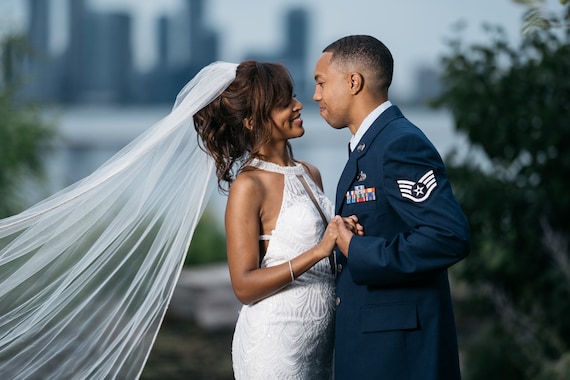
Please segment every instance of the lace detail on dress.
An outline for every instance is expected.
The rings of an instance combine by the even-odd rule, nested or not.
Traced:
[[[327,259],[323,259],[281,291],[252,305],[243,305],[235,330],[232,350],[235,379],[306,379],[308,380],[331,379],[332,366],[334,299],[334,281]],[[260,169],[284,174],[283,200],[278,218],[260,267],[267,267],[281,264],[314,247],[320,240],[326,228],[318,212],[296,175],[301,174],[309,185],[326,216],[331,219],[334,207],[330,201],[306,173],[304,167],[298,163],[294,166],[286,167],[255,159],[250,165]]]
[[[305,170],[302,164],[298,163],[295,163],[295,166],[283,166],[270,162],[264,161],[257,159],[253,159],[249,165],[257,168],[263,170],[282,174],[286,175],[291,175],[306,174]]]

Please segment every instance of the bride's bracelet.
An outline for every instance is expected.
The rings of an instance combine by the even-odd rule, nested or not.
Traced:
[[[295,280],[295,278],[292,266],[291,260],[288,261],[290,274],[291,278],[291,282],[294,282]]]

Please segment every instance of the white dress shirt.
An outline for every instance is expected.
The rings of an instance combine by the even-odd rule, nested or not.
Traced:
[[[370,127],[372,124],[381,114],[383,112],[393,104],[388,100],[381,104],[376,108],[363,120],[356,133],[352,137],[350,141],[350,147],[351,151],[354,151],[362,137]]]

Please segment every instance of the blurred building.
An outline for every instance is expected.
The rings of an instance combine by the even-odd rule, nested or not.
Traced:
[[[175,17],[157,16],[154,41],[148,42],[156,46],[159,58],[157,64],[147,72],[136,72],[133,60],[132,37],[132,16],[124,12],[96,12],[90,9],[86,0],[69,0],[67,20],[69,40],[62,54],[56,55],[50,52],[48,44],[50,37],[50,0],[28,0],[28,40],[33,50],[37,53],[33,60],[24,63],[23,68],[27,80],[27,86],[22,93],[25,99],[55,102],[66,104],[114,104],[171,103],[180,89],[204,66],[219,59],[220,34],[205,23],[204,11],[207,4],[205,0],[185,0],[183,9]],[[296,81],[297,92],[308,90],[307,76],[308,14],[304,9],[292,9],[286,16],[285,42],[283,47],[269,55],[255,54],[243,57],[282,62],[289,68]]]
[[[29,0],[29,15],[28,40],[29,44],[33,47],[33,53],[30,59],[22,63],[21,69],[24,74],[24,78],[26,86],[23,91],[22,96],[39,100],[53,99],[59,97],[60,75],[59,76],[60,66],[56,57],[52,57],[48,49],[49,31],[50,27],[47,15],[49,14],[49,2],[42,0]]]
[[[259,52],[253,51],[246,54],[244,59],[253,59],[261,61],[278,62],[283,63],[289,70],[295,82],[295,90],[301,102],[309,104],[313,88],[313,82],[307,80],[308,76],[307,70],[308,62],[308,49],[309,37],[308,39],[309,17],[308,13],[305,9],[299,8],[293,8],[286,13],[285,18],[285,40],[282,46],[277,48],[275,52]]]
[[[424,65],[424,66],[419,67],[415,73],[416,79],[416,90],[410,101],[415,104],[425,105],[435,98],[442,94],[443,88],[440,77],[440,72],[434,67]]]

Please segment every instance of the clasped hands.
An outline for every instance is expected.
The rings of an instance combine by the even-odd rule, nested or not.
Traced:
[[[363,236],[364,234],[364,227],[358,222],[358,218],[355,214],[348,217],[342,217],[337,215],[332,218],[327,227],[323,240],[333,243],[331,250],[331,252],[335,244],[343,254],[344,256],[348,257],[348,250],[351,238],[356,235]]]

